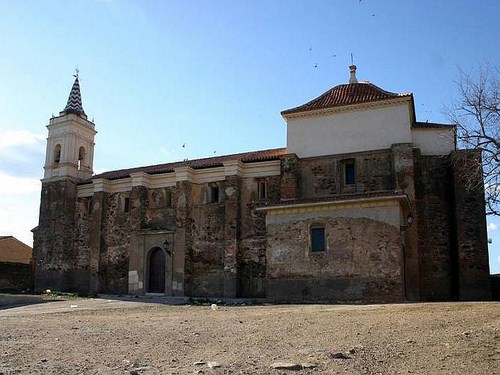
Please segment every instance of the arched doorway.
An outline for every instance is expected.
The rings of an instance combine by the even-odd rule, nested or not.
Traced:
[[[156,247],[151,250],[149,258],[149,275],[148,292],[153,293],[165,293],[165,274],[166,258],[165,251],[158,247]]]

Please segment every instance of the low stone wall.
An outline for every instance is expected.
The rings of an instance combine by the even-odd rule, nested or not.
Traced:
[[[8,263],[0,262],[0,291],[9,292],[22,292],[28,290],[33,290],[33,269],[32,264],[14,263]]]

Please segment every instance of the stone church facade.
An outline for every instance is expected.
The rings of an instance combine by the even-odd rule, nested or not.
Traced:
[[[471,190],[466,180],[476,177],[467,166],[481,157],[477,153],[456,149],[455,128],[449,125],[416,122],[413,94],[395,94],[356,79],[356,66],[351,66],[349,83],[338,85],[307,104],[281,112],[287,124],[287,148],[259,151],[112,171],[93,175],[95,126],[83,111],[78,76],[74,83],[65,109],[50,120],[38,227],[34,229],[35,288],[91,293],[132,294],[158,293],[172,296],[265,298],[270,301],[285,302],[331,301],[368,302],[489,299],[490,294],[485,212],[483,191]]]

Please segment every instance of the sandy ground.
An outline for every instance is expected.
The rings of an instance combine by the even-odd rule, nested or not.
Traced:
[[[0,374],[295,374],[500,374],[500,303],[455,303],[364,305],[352,306],[340,305],[212,306],[173,305],[164,303],[183,303],[179,300],[116,299],[109,296],[97,299],[72,299],[64,301],[42,301],[40,297],[25,297],[23,302],[0,294]]]

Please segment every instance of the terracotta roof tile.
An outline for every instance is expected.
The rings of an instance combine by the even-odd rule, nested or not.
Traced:
[[[29,246],[18,240],[12,236],[0,236],[0,262],[13,263],[22,263],[29,264],[31,260],[32,256],[32,250]]]
[[[184,166],[190,167],[194,169],[201,169],[222,166],[224,162],[235,160],[238,160],[244,163],[272,160],[278,160],[280,156],[285,155],[287,152],[286,148],[280,148],[276,149],[272,149],[214,157],[176,162],[155,165],[140,167],[105,172],[94,176],[91,179],[100,178],[111,180],[129,177],[131,173],[143,172],[149,174],[155,174],[172,172],[177,168]],[[89,183],[92,180],[87,180],[82,183]]]
[[[413,126],[416,128],[420,128],[424,129],[429,128],[427,129],[436,128],[452,128],[456,127],[455,125],[451,124],[429,123],[431,122],[415,122]]]
[[[280,112],[284,116],[291,114],[318,110],[364,103],[380,101],[401,97],[412,97],[411,93],[402,94],[389,92],[382,89],[368,82],[362,82],[356,83],[343,84],[336,86],[309,102],[303,105]]]

